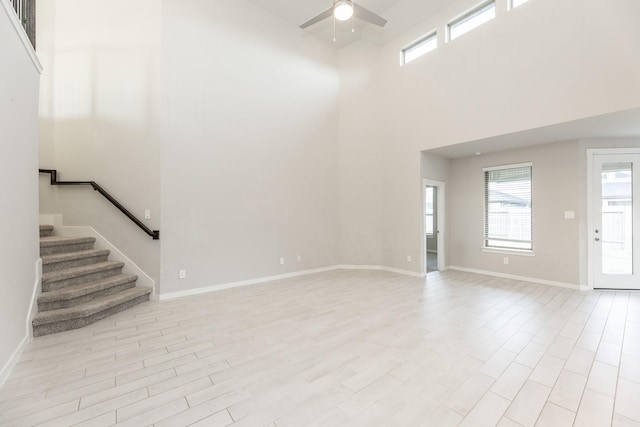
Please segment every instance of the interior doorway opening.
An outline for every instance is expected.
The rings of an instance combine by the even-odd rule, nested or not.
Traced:
[[[425,185],[425,234],[426,256],[427,274],[434,271],[438,271],[438,257],[437,232],[438,228],[437,221],[438,217],[437,212],[437,199],[438,187],[429,185]]]
[[[423,250],[425,270],[423,271],[427,274],[443,270],[445,269],[444,250],[444,197],[445,185],[443,182],[428,180],[423,180],[424,202],[424,217]]]

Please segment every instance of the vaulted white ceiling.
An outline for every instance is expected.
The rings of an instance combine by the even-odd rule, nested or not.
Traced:
[[[353,21],[355,32],[352,33],[352,21],[336,22],[336,43],[333,42],[333,19],[327,19],[304,30],[300,30],[336,47],[341,48],[359,39],[364,39],[376,44],[382,44],[394,38],[399,34],[424,20],[452,0],[356,0],[356,2],[386,19],[388,23],[382,28],[357,20]],[[285,21],[293,25],[298,26],[332,6],[334,0],[250,0],[255,4],[280,17]]]

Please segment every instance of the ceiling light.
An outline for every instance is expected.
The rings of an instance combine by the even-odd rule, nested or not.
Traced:
[[[334,15],[337,20],[342,21],[348,20],[352,17],[353,13],[353,5],[351,1],[347,0],[340,0],[335,3],[334,9]]]

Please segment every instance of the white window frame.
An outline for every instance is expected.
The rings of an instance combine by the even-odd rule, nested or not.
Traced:
[[[509,10],[513,9],[520,6],[529,1],[530,0],[509,0]]]
[[[436,209],[433,208],[437,206],[437,187],[431,186],[426,186],[425,189],[425,233],[427,237],[434,237],[436,234],[436,226],[435,221]],[[432,194],[431,200],[432,204],[431,214],[427,213],[426,209],[426,205],[428,201],[426,195],[427,187],[431,188]],[[430,234],[426,229],[426,223],[429,216],[431,219],[432,229]]]
[[[494,8],[494,16],[490,20],[495,19],[497,12],[497,7],[496,0],[489,0],[481,3],[462,14],[451,20],[449,22],[446,27],[447,42],[450,42],[471,31],[489,21],[486,21],[452,38],[452,32],[456,27],[474,19],[476,17],[480,15],[490,8]]]
[[[525,162],[527,163],[522,163],[483,168],[483,188],[484,194],[483,211],[484,215],[483,228],[483,243],[482,248],[484,252],[509,253],[517,255],[534,256],[533,222],[533,208],[531,208],[531,243],[530,248],[523,248],[507,247],[488,245],[488,240],[495,240],[487,237],[488,228],[487,223],[488,219],[487,215],[488,211],[487,203],[488,197],[487,192],[488,188],[486,180],[486,173],[495,170],[503,170],[527,167],[531,168],[531,190],[533,194],[533,162]],[[533,207],[533,199],[531,203]]]
[[[429,33],[408,45],[401,50],[401,56],[400,61],[401,65],[405,65],[422,56],[438,48],[437,30],[434,30]],[[423,52],[418,54],[414,57],[407,60],[407,54],[418,50],[423,47],[430,44],[430,43],[435,42],[434,46]]]

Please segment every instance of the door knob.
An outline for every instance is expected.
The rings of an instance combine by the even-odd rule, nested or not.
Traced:
[[[600,241],[600,238],[599,237],[595,237],[595,241]]]

